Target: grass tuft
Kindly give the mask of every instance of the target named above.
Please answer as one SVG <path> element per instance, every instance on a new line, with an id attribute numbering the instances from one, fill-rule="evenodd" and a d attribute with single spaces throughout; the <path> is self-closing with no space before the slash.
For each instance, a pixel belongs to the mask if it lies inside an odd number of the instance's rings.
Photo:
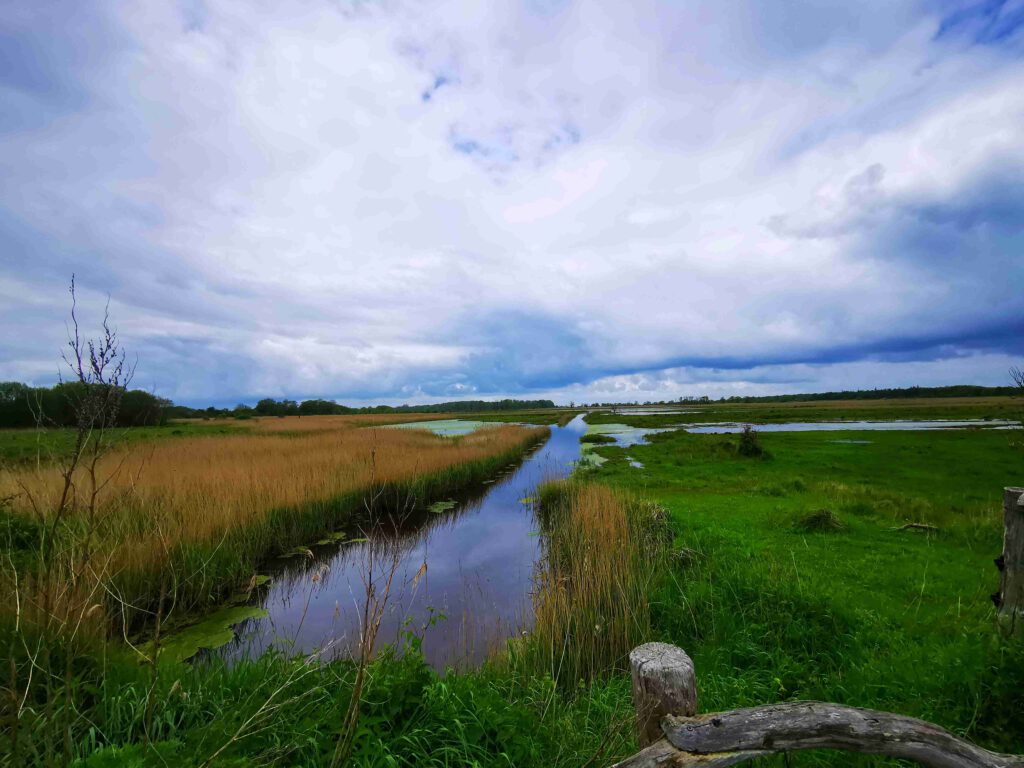
<path id="1" fill-rule="evenodd" d="M 794 527 L 798 530 L 807 533 L 839 532 L 845 530 L 846 526 L 842 522 L 832 511 L 823 508 L 804 515 L 797 520 Z"/>
<path id="2" fill-rule="evenodd" d="M 597 484 L 565 481 L 541 486 L 539 515 L 546 538 L 539 581 L 534 597 L 535 626 L 531 635 L 514 648 L 514 662 L 537 674 L 546 674 L 563 684 L 574 685 L 581 681 L 590 681 L 625 668 L 629 650 L 652 637 L 649 598 L 655 582 L 664 575 L 669 538 L 665 511 L 659 506 Z"/>

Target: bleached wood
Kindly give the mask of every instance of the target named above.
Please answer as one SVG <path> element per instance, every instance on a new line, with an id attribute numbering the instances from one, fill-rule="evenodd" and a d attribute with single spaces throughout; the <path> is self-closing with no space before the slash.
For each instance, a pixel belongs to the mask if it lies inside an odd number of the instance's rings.
<path id="1" fill-rule="evenodd" d="M 771 753 L 823 748 L 884 755 L 915 761 L 929 768 L 1024 768 L 1024 758 L 991 752 L 968 742 L 931 723 L 890 713 L 819 702 L 792 702 L 691 717 L 666 716 L 662 724 L 667 741 L 684 754 L 722 758 L 722 753 L 739 752 Z M 674 765 L 698 765 L 702 763 L 675 762 Z M 703 765 L 729 765 L 722 762 L 710 762 Z"/>
<path id="2" fill-rule="evenodd" d="M 694 667 L 691 659 L 681 648 L 663 643 L 647 643 L 634 649 L 629 656 L 631 668 L 633 701 L 635 710 L 638 740 L 641 746 L 652 744 L 662 737 L 661 720 L 667 714 L 692 715 L 697 712 L 697 696 Z"/>
<path id="3" fill-rule="evenodd" d="M 697 768 L 723 768 L 770 754 L 763 751 L 752 751 L 701 755 L 679 751 L 663 738 L 635 755 L 617 764 L 612 768 Z"/>

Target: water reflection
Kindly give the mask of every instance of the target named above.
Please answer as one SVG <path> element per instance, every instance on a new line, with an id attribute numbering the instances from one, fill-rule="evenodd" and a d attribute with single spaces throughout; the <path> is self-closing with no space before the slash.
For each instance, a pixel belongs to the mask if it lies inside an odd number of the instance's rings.
<path id="1" fill-rule="evenodd" d="M 551 427 L 551 438 L 527 458 L 447 511 L 419 511 L 413 524 L 398 532 L 377 532 L 373 537 L 393 536 L 398 548 L 398 563 L 377 643 L 395 643 L 406 629 L 423 634 L 423 652 L 434 668 L 480 663 L 491 648 L 529 626 L 531 614 L 529 600 L 534 568 L 540 554 L 540 542 L 530 500 L 543 480 L 566 477 L 580 457 L 579 438 L 586 428 L 580 416 L 564 427 Z M 259 601 L 269 616 L 243 624 L 234 643 L 220 652 L 230 659 L 256 656 L 272 646 L 290 653 L 311 653 L 322 648 L 326 657 L 347 654 L 358 644 L 366 593 L 366 569 L 375 542 L 364 541 L 316 548 L 312 557 L 294 557 L 278 569 Z"/>

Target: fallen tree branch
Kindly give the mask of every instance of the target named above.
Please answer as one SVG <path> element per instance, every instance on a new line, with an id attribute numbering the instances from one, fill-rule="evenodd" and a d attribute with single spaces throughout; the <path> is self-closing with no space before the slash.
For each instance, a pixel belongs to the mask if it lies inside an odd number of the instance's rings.
<path id="1" fill-rule="evenodd" d="M 913 530 L 920 530 L 928 532 L 938 532 L 939 528 L 930 524 L 918 523 L 907 523 L 892 529 L 896 531 Z"/>
<path id="2" fill-rule="evenodd" d="M 968 742 L 931 723 L 890 713 L 819 702 L 793 702 L 690 717 L 666 716 L 661 723 L 667 740 L 682 755 L 670 755 L 661 741 L 644 751 L 661 750 L 647 762 L 635 762 L 643 752 L 619 765 L 633 768 L 648 766 L 726 766 L 767 754 L 810 749 L 837 749 L 869 754 L 878 754 L 912 760 L 930 768 L 1024 768 L 1024 757 L 993 753 Z"/>

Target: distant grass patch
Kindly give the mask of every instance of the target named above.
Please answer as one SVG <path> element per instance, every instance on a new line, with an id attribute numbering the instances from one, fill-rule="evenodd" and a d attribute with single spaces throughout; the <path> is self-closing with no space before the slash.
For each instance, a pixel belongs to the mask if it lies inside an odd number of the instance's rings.
<path id="1" fill-rule="evenodd" d="M 26 429 L 0 429 L 0 465 L 19 465 L 49 462 L 67 455 L 73 447 L 75 431 L 66 427 L 42 430 Z M 118 440 L 127 444 L 169 438 L 210 437 L 245 433 L 249 426 L 223 421 L 189 421 L 185 422 L 173 422 L 163 427 L 134 427 L 113 430 Z"/>
<path id="2" fill-rule="evenodd" d="M 575 409 L 546 409 L 538 411 L 520 411 L 481 413 L 467 414 L 467 418 L 483 421 L 494 422 L 530 424 L 545 426 L 557 425 L 564 426 L 583 411 Z"/>

